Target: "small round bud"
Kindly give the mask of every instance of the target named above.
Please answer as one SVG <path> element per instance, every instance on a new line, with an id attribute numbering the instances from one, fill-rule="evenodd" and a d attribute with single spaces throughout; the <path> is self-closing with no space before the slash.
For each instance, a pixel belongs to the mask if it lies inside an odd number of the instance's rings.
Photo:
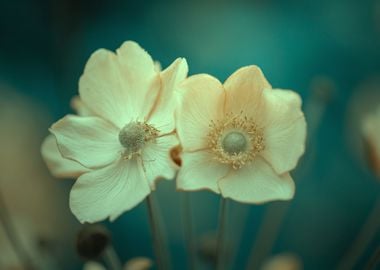
<path id="1" fill-rule="evenodd" d="M 99 225 L 85 225 L 80 231 L 77 236 L 77 240 L 76 245 L 78 254 L 85 259 L 92 260 L 99 258 L 110 243 L 111 241 L 110 233 L 103 226 Z"/>

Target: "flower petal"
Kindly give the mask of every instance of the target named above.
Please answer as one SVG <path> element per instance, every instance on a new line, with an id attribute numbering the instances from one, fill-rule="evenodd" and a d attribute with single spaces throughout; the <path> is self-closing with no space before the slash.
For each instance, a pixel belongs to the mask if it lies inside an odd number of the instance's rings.
<path id="1" fill-rule="evenodd" d="M 220 82 L 215 78 L 206 74 L 201 74 L 192 76 L 185 80 L 181 87 L 181 91 L 184 91 L 181 103 L 176 114 L 176 126 L 178 135 L 184 151 L 194 151 L 208 147 L 207 144 L 207 136 L 211 119 L 215 121 L 223 117 L 223 109 L 225 98 L 225 92 Z"/>
<path id="2" fill-rule="evenodd" d="M 79 82 L 79 87 L 80 97 L 89 109 L 98 115 L 112 122 L 120 128 L 132 120 L 143 119 L 151 109 L 158 94 L 160 86 L 160 79 L 158 74 L 154 69 L 154 65 L 152 59 L 143 49 L 133 42 L 125 42 L 117 51 L 117 55 L 110 51 L 103 49 L 98 50 L 92 54 L 86 65 L 84 72 Z"/>
<path id="3" fill-rule="evenodd" d="M 268 91 L 264 91 L 263 98 L 265 102 L 265 113 L 263 113 L 265 149 L 261 154 L 272 166 L 278 174 L 281 174 L 289 171 L 295 168 L 299 159 L 304 152 L 305 148 L 306 132 L 306 124 L 304 116 L 301 110 L 301 100 L 298 94 L 292 91 L 277 89 L 279 90 Z"/>
<path id="4" fill-rule="evenodd" d="M 146 120 L 151 112 L 156 101 L 159 97 L 161 86 L 161 79 L 159 73 L 156 69 L 156 66 L 150 55 L 136 43 L 132 41 L 128 41 L 123 43 L 121 47 L 117 51 L 117 57 L 125 90 L 130 93 L 131 99 L 129 99 L 127 104 L 123 105 L 133 108 L 133 112 L 137 112 L 136 116 L 137 118 Z"/>
<path id="5" fill-rule="evenodd" d="M 50 131 L 55 135 L 60 152 L 66 158 L 74 160 L 89 168 L 95 168 L 108 165 L 119 157 L 122 147 L 118 139 L 118 129 L 111 124 L 97 117 L 82 117 L 70 115 L 63 118 L 57 122 L 51 127 Z"/>
<path id="6" fill-rule="evenodd" d="M 146 179 L 140 162 L 136 160 L 124 160 L 120 158 L 118 161 L 104 168 L 84 174 L 78 178 L 73 187 L 70 194 L 70 206 L 71 210 L 80 222 L 95 222 L 103 220 L 109 217 L 112 222 L 114 220 L 124 212 L 133 208 L 145 198 L 151 191 L 147 180 Z"/>
<path id="7" fill-rule="evenodd" d="M 89 171 L 89 169 L 83 166 L 77 162 L 69 159 L 63 158 L 61 154 L 58 149 L 57 143 L 54 135 L 49 135 L 44 141 L 41 148 L 41 152 L 43 157 L 50 171 L 55 177 L 60 178 L 77 178 L 82 174 Z"/>
<path id="8" fill-rule="evenodd" d="M 229 174 L 220 180 L 218 183 L 222 196 L 226 198 L 230 198 L 236 201 L 247 203 L 262 203 L 275 200 L 288 200 L 294 197 L 295 186 L 291 177 L 288 173 L 281 175 L 276 174 L 274 170 L 261 158 L 257 158 L 251 163 L 238 170 L 231 170 Z"/>
<path id="9" fill-rule="evenodd" d="M 216 193 L 219 193 L 219 189 L 217 184 L 218 180 L 225 176 L 229 170 L 228 166 L 217 161 L 213 159 L 213 155 L 206 151 L 196 151 L 198 152 L 188 153 L 184 152 L 181 157 L 182 159 L 182 165 L 177 177 L 177 189 L 182 190 L 191 190 L 191 191 L 204 189 L 208 189 Z"/>
<path id="10" fill-rule="evenodd" d="M 247 66 L 242 68 L 241 68 L 235 72 L 225 81 L 224 86 L 226 90 L 226 112 L 231 112 L 237 114 L 243 112 L 246 116 L 250 117 L 254 117 L 261 113 L 261 96 L 264 90 L 271 89 L 271 86 L 264 76 L 260 68 L 256 66 Z"/>
<path id="11" fill-rule="evenodd" d="M 159 96 L 154 107 L 148 122 L 157 128 L 163 133 L 169 133 L 175 129 L 174 118 L 174 111 L 178 103 L 178 99 L 177 95 L 178 91 L 178 86 L 187 76 L 188 70 L 188 66 L 186 60 L 182 58 L 178 58 L 167 68 L 160 73 L 161 79 L 161 91 Z"/>
<path id="12" fill-rule="evenodd" d="M 155 182 L 160 178 L 171 180 L 175 177 L 176 166 L 170 156 L 170 150 L 174 147 L 179 144 L 178 140 L 174 134 L 169 136 L 164 136 L 157 139 L 155 143 L 150 143 L 146 146 L 144 148 L 142 155 L 142 160 L 144 167 L 147 179 L 151 186 L 151 190 L 155 190 Z"/>

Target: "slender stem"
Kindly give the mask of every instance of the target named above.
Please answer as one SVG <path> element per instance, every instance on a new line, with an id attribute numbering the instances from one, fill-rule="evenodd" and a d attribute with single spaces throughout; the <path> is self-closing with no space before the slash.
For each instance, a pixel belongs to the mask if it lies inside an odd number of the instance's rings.
<path id="1" fill-rule="evenodd" d="M 378 247 L 375 252 L 370 259 L 366 267 L 366 270 L 372 270 L 376 269 L 376 267 L 380 262 L 380 247 Z"/>
<path id="2" fill-rule="evenodd" d="M 160 270 L 166 270 L 170 269 L 170 262 L 169 257 L 162 234 L 161 227 L 160 229 L 159 219 L 157 215 L 157 210 L 155 207 L 154 200 L 151 193 L 146 199 L 149 219 L 152 234 L 154 250 L 157 262 L 157 268 Z"/>
<path id="3" fill-rule="evenodd" d="M 32 260 L 28 253 L 24 247 L 21 240 L 18 235 L 15 229 L 15 227 L 11 220 L 10 214 L 9 213 L 2 195 L 0 191 L 0 223 L 1 223 L 8 238 L 14 250 L 20 261 L 24 266 L 25 269 L 34 269 L 32 262 Z"/>
<path id="4" fill-rule="evenodd" d="M 373 238 L 379 229 L 380 225 L 380 214 L 379 216 L 380 208 L 380 195 L 376 201 L 374 206 L 370 213 L 361 230 L 354 241 L 352 246 L 344 256 L 337 269 L 353 269 L 357 262 L 357 261 L 365 250 L 365 249 Z"/>
<path id="5" fill-rule="evenodd" d="M 236 236 L 231 239 L 231 250 L 228 263 L 226 264 L 228 269 L 229 269 L 233 266 L 234 266 L 237 256 L 238 255 L 246 225 L 247 225 L 248 214 L 249 212 L 249 207 L 246 205 L 238 203 L 239 204 L 234 204 L 236 208 L 235 208 L 233 212 L 230 205 L 229 209 L 230 208 L 229 220 L 234 220 L 235 222 L 234 229 L 235 235 Z M 232 212 L 237 214 L 233 217 L 231 217 Z"/>
<path id="6" fill-rule="evenodd" d="M 111 270 L 122 270 L 122 265 L 121 261 L 114 248 L 112 245 L 108 245 L 104 252 L 103 256 L 105 261 Z"/>
<path id="7" fill-rule="evenodd" d="M 258 269 L 263 261 L 272 250 L 275 243 L 278 235 L 280 231 L 281 224 L 282 224 L 291 203 L 280 202 L 269 206 L 265 214 L 258 231 L 256 240 L 255 240 L 251 250 L 247 265 L 246 270 L 254 269 Z"/>
<path id="8" fill-rule="evenodd" d="M 183 209 L 183 222 L 185 239 L 186 243 L 186 247 L 188 254 L 188 269 L 191 270 L 195 270 L 196 268 L 196 246 L 194 240 L 193 232 L 192 215 L 192 211 L 190 197 L 190 193 L 186 192 L 182 193 L 183 203 L 182 201 Z"/>
<path id="9" fill-rule="evenodd" d="M 221 197 L 220 201 L 219 216 L 219 221 L 218 226 L 219 226 L 218 230 L 217 241 L 217 256 L 216 269 L 219 270 L 223 270 L 224 264 L 223 260 L 224 261 L 225 240 L 226 234 L 225 236 L 226 218 L 226 206 L 227 202 L 225 198 Z"/>

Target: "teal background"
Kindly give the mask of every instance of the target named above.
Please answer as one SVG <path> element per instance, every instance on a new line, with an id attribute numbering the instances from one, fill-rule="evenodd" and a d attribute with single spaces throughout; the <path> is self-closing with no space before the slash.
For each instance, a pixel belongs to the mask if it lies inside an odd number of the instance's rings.
<path id="1" fill-rule="evenodd" d="M 51 123 L 70 112 L 69 101 L 77 92 L 78 79 L 90 54 L 98 48 L 116 49 L 126 40 L 135 40 L 165 67 L 178 57 L 186 57 L 190 68 L 190 74 L 209 73 L 223 81 L 233 72 L 243 65 L 258 64 L 274 87 L 293 89 L 303 97 L 305 105 L 315 102 L 321 106 L 323 113 L 309 137 L 307 152 L 294 175 L 297 185 L 297 192 L 282 225 L 272 253 L 293 252 L 301 258 L 305 269 L 334 269 L 360 229 L 380 192 L 379 183 L 367 168 L 355 145 L 359 127 L 351 110 L 352 104 L 367 102 L 360 99 L 363 83 L 378 76 L 380 69 L 380 2 L 371 0 L 359 1 L 328 0 L 314 1 L 199 1 L 75 1 L 16 0 L 0 2 L 0 80 L 30 98 L 49 112 Z M 111 224 L 106 222 L 113 234 L 117 251 L 124 260 L 136 256 L 152 256 L 151 245 L 145 207 L 143 203 Z M 174 269 L 182 269 L 186 259 L 181 228 L 180 194 L 174 192 L 174 181 L 160 184 L 157 193 L 167 228 Z M 230 238 L 235 239 L 242 233 L 242 240 L 234 269 L 243 269 L 265 211 L 273 203 L 259 206 L 231 205 L 234 214 L 248 212 L 245 228 L 241 229 L 232 217 Z M 219 197 L 208 192 L 191 193 L 197 236 L 216 229 Z M 331 97 L 321 102 L 313 93 L 315 78 L 326 77 L 333 86 Z M 360 260 L 357 269 L 362 269 L 380 242 L 378 233 Z M 81 262 L 70 249 L 63 269 L 80 269 Z M 68 196 L 71 181 L 57 182 Z M 306 109 L 306 119 L 314 119 L 315 111 Z M 367 90 L 379 98 L 380 86 Z M 48 124 L 41 133 L 47 135 Z"/>

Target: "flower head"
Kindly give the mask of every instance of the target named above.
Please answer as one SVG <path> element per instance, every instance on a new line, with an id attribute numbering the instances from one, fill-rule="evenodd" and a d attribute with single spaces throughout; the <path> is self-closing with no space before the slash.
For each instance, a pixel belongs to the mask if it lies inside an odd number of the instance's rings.
<path id="1" fill-rule="evenodd" d="M 174 119 L 173 113 L 176 103 L 175 88 L 187 75 L 187 65 L 184 59 L 178 59 L 162 72 L 158 71 L 151 57 L 137 44 L 133 42 L 126 42 L 114 53 L 104 49 L 97 50 L 89 59 L 79 83 L 80 98 L 85 106 L 93 114 L 85 116 L 68 115 L 53 125 L 50 130 L 56 138 L 59 150 L 64 158 L 76 161 L 89 170 L 78 178 L 73 187 L 70 194 L 70 206 L 72 211 L 81 222 L 95 222 L 109 217 L 113 220 L 142 201 L 155 187 L 156 180 L 160 177 L 170 179 L 174 178 L 176 168 L 169 155 L 170 149 L 178 144 L 175 134 Z"/>
<path id="2" fill-rule="evenodd" d="M 176 113 L 177 131 L 183 150 L 181 158 L 182 166 L 177 179 L 177 188 L 184 190 L 191 190 L 208 189 L 224 196 L 241 202 L 256 203 L 279 199 L 289 199 L 293 197 L 295 188 L 294 183 L 289 173 L 296 165 L 304 150 L 306 131 L 306 123 L 301 108 L 301 99 L 295 92 L 287 90 L 272 89 L 259 68 L 255 66 L 248 66 L 240 69 L 230 76 L 223 85 L 215 78 L 205 74 L 196 75 L 188 78 L 181 86 L 184 92 L 181 105 Z"/>

